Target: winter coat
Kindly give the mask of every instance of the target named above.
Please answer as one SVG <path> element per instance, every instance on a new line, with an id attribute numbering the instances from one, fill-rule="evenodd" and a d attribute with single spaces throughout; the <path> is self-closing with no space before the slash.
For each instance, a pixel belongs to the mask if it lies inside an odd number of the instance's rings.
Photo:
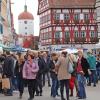
<path id="1" fill-rule="evenodd" d="M 100 61 L 97 61 L 96 68 L 100 68 Z"/>
<path id="2" fill-rule="evenodd" d="M 5 58 L 4 62 L 3 71 L 3 75 L 6 75 L 7 77 L 8 78 L 13 77 L 14 73 L 14 69 L 13 71 L 14 67 L 13 69 L 14 65 L 14 62 L 11 56 L 9 56 Z"/>
<path id="3" fill-rule="evenodd" d="M 16 63 L 14 74 L 16 77 L 23 78 L 23 67 L 25 62 L 23 60 L 22 64 L 18 64 L 18 60 Z"/>
<path id="4" fill-rule="evenodd" d="M 55 65 L 53 61 L 54 60 L 50 60 L 49 66 L 50 70 L 50 74 L 52 79 L 57 79 L 57 75 L 56 72 L 52 71 L 55 69 Z"/>
<path id="5" fill-rule="evenodd" d="M 88 77 L 89 75 L 88 70 L 90 67 L 88 62 L 86 58 L 82 57 L 81 59 L 81 63 L 82 69 L 84 73 L 84 76 Z"/>
<path id="6" fill-rule="evenodd" d="M 48 57 L 46 58 L 47 62 L 45 62 L 44 58 L 42 58 L 43 64 L 44 68 L 43 66 L 44 70 L 44 73 L 48 72 L 50 68 L 49 69 L 50 58 Z"/>
<path id="7" fill-rule="evenodd" d="M 23 67 L 23 78 L 26 79 L 36 79 L 37 74 L 39 69 L 38 64 L 38 62 L 34 60 L 33 61 L 32 65 L 28 62 L 30 61 L 26 61 Z"/>
<path id="8" fill-rule="evenodd" d="M 92 55 L 89 55 L 87 58 L 88 64 L 89 62 L 90 70 L 96 70 L 96 57 Z"/>
<path id="9" fill-rule="evenodd" d="M 37 76 L 38 77 L 39 77 L 45 72 L 45 68 L 43 60 L 40 56 L 38 59 L 38 62 L 39 70 Z"/>
<path id="10" fill-rule="evenodd" d="M 56 68 L 58 71 L 58 80 L 63 80 L 72 78 L 71 77 L 71 75 L 68 71 L 68 58 L 60 57 L 57 62 L 56 67 L 58 68 Z"/>

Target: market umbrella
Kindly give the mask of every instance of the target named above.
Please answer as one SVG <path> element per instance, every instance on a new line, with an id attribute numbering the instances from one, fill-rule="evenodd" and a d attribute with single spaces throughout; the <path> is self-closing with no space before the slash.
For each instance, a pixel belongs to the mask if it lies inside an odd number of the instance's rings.
<path id="1" fill-rule="evenodd" d="M 15 46 L 13 47 L 12 47 L 11 51 L 18 52 L 26 52 L 26 49 L 20 46 Z"/>
<path id="2" fill-rule="evenodd" d="M 64 52 L 73 53 L 77 53 L 79 51 L 77 49 L 73 48 L 68 48 L 64 50 L 61 51 Z"/>

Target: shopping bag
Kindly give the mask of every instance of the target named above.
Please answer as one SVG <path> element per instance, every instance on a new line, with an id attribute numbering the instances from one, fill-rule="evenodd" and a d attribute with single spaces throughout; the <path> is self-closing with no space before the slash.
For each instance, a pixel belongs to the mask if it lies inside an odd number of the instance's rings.
<path id="1" fill-rule="evenodd" d="M 9 78 L 6 78 L 2 79 L 2 89 L 10 89 L 10 82 Z"/>
<path id="2" fill-rule="evenodd" d="M 68 71 L 70 74 L 73 73 L 74 70 L 73 65 L 71 62 L 69 62 L 68 67 Z"/>

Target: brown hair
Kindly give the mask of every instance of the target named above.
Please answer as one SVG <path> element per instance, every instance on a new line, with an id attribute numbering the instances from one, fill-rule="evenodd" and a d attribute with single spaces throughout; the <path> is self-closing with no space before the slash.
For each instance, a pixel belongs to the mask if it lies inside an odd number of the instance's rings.
<path id="1" fill-rule="evenodd" d="M 52 53 L 51 56 L 52 57 L 57 56 L 57 54 L 56 53 Z"/>
<path id="2" fill-rule="evenodd" d="M 34 57 L 32 54 L 28 54 L 28 56 L 30 56 L 32 60 Z"/>
<path id="3" fill-rule="evenodd" d="M 67 57 L 67 52 L 62 52 L 62 54 L 65 56 L 63 57 Z"/>

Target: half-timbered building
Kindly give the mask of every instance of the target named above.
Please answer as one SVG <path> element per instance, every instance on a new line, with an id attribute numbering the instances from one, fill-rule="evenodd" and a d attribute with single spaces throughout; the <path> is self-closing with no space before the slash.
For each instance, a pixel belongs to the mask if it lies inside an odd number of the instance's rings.
<path id="1" fill-rule="evenodd" d="M 95 2 L 97 0 L 38 0 L 39 3 L 38 8 L 38 13 L 40 17 L 40 44 L 42 48 L 40 49 L 50 49 L 55 50 L 62 49 L 68 47 L 74 46 L 78 48 L 79 47 L 87 48 L 92 48 L 93 44 L 97 43 L 98 41 L 98 36 L 96 19 Z"/>

